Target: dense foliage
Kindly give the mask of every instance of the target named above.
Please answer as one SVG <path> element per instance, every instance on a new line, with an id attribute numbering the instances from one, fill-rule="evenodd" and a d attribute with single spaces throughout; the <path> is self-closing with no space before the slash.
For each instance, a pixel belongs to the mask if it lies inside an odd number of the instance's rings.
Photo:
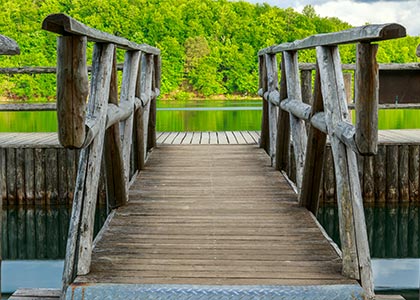
<path id="1" fill-rule="evenodd" d="M 257 53 L 259 49 L 271 45 L 303 38 L 312 34 L 343 30 L 351 26 L 335 18 L 320 18 L 311 6 L 305 7 L 302 14 L 290 9 L 283 9 L 266 5 L 251 4 L 243 1 L 211 0 L 21 0 L 0 0 L 0 33 L 14 38 L 20 44 L 22 55 L 14 57 L 0 57 L 0 67 L 33 66 L 54 66 L 56 59 L 56 35 L 40 29 L 42 21 L 49 13 L 63 12 L 94 28 L 122 36 L 139 43 L 146 43 L 159 47 L 162 51 L 163 72 L 162 77 L 162 92 L 173 97 L 180 97 L 189 92 L 205 96 L 220 94 L 255 94 L 258 86 Z M 17 75 L 15 76 L 1 76 L 0 81 L 0 96 L 24 98 L 29 96 L 54 97 L 55 79 L 50 75 Z M 420 38 L 410 37 L 403 39 L 385 42 L 378 53 L 378 57 L 381 62 L 401 62 L 416 61 L 415 50 Z M 348 63 L 354 62 L 354 46 L 345 46 L 341 53 L 343 62 Z M 314 61 L 314 52 L 308 51 L 300 54 L 301 61 Z"/>

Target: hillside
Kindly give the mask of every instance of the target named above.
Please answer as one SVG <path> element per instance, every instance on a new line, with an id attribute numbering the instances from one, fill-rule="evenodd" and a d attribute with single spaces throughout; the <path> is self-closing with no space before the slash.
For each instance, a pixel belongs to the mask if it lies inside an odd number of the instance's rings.
<path id="1" fill-rule="evenodd" d="M 271 45 L 303 38 L 309 35 L 346 29 L 351 25 L 334 18 L 320 18 L 310 5 L 300 14 L 291 9 L 282 9 L 266 5 L 251 4 L 243 1 L 208 0 L 21 0 L 0 0 L 2 9 L 0 13 L 0 33 L 14 38 L 20 44 L 22 55 L 15 57 L 0 57 L 0 67 L 25 66 L 54 66 L 56 58 L 55 46 L 56 36 L 40 29 L 42 21 L 48 14 L 63 12 L 92 27 L 127 38 L 138 43 L 147 43 L 162 49 L 162 93 L 170 97 L 184 97 L 189 93 L 201 96 L 225 94 L 247 95 L 256 93 L 258 82 L 257 53 L 259 49 Z M 55 94 L 55 76 L 47 75 L 32 76 L 28 75 L 18 75 L 13 77 L 7 76 L 0 77 L 0 96 L 25 100 L 33 95 L 43 98 L 53 98 Z M 401 62 L 416 61 L 415 48 L 420 42 L 420 38 L 409 37 L 405 39 L 383 43 L 377 58 L 382 62 Z M 342 49 L 342 60 L 346 63 L 354 62 L 354 46 Z M 304 52 L 301 56 L 301 61 L 314 61 L 314 52 Z"/>

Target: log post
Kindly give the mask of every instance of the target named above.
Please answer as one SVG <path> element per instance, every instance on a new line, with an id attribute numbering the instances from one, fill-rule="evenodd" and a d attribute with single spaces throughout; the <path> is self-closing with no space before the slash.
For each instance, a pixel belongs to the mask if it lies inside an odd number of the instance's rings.
<path id="1" fill-rule="evenodd" d="M 152 85 L 152 88 L 155 93 L 151 100 L 149 120 L 148 131 L 148 144 L 147 149 L 148 151 L 156 146 L 156 104 L 157 98 L 161 88 L 161 60 L 160 55 L 153 55 L 153 67 L 154 73 Z"/>
<path id="2" fill-rule="evenodd" d="M 275 164 L 276 140 L 277 136 L 277 107 L 270 101 L 268 101 L 268 112 L 269 134 L 269 144 L 268 151 L 271 158 L 271 163 L 273 167 Z M 278 75 L 276 55 L 265 54 L 265 59 L 267 74 L 267 79 L 268 83 L 267 87 L 268 89 L 268 93 L 278 90 Z"/>
<path id="3" fill-rule="evenodd" d="M 58 37 L 57 50 L 57 106 L 58 134 L 60 143 L 63 147 L 74 148 L 81 148 L 85 140 L 85 119 L 86 101 L 88 93 L 88 71 L 86 61 L 86 50 L 87 38 L 84 36 L 69 35 L 71 36 L 62 36 Z"/>
<path id="4" fill-rule="evenodd" d="M 106 130 L 105 139 L 104 155 L 105 159 L 105 168 L 107 180 L 106 179 L 107 189 L 107 199 L 109 207 L 114 208 L 125 204 L 128 199 L 128 195 L 124 178 L 124 164 L 122 154 L 122 148 L 120 134 L 119 123 L 116 123 Z M 114 51 L 110 87 L 109 103 L 118 105 L 118 83 L 117 72 L 116 49 Z"/>
<path id="5" fill-rule="evenodd" d="M 285 111 L 279 108 L 278 115 L 277 131 L 276 144 L 276 151 L 275 166 L 277 170 L 284 170 L 288 169 L 289 162 L 290 136 L 290 123 L 289 114 Z M 280 86 L 280 102 L 287 98 L 287 86 L 286 73 L 284 63 L 284 54 L 282 53 L 281 67 Z"/>
<path id="6" fill-rule="evenodd" d="M 265 61 L 265 55 L 260 55 L 259 58 L 259 88 L 260 94 L 262 98 L 262 120 L 261 127 L 260 144 L 260 148 L 263 148 L 269 154 L 269 120 L 268 101 L 265 101 L 263 95 L 268 90 L 267 73 Z"/>
<path id="7" fill-rule="evenodd" d="M 302 180 L 302 189 L 299 198 L 300 205 L 304 206 L 316 216 L 318 211 L 319 203 L 319 197 L 324 159 L 324 155 L 326 147 L 326 134 L 312 126 L 309 127 L 308 142 Z M 315 115 L 315 114 L 324 110 L 323 100 L 321 90 L 319 71 L 317 67 L 315 82 L 315 87 L 313 104 L 312 108 L 311 117 Z"/>
<path id="8" fill-rule="evenodd" d="M 379 87 L 379 80 L 378 65 L 376 61 L 376 56 L 378 45 L 366 43 L 359 43 L 357 46 L 357 59 L 355 75 L 355 97 L 356 119 L 356 143 L 360 152 L 365 155 L 373 155 L 377 153 L 378 133 L 378 109 Z"/>
<path id="9" fill-rule="evenodd" d="M 293 114 L 289 113 L 290 119 L 290 126 L 292 134 L 293 149 L 295 158 L 296 176 L 296 183 L 299 194 L 302 186 L 302 179 L 305 155 L 307 143 L 307 136 L 305 124 L 303 120 L 296 117 Z M 299 75 L 298 56 L 297 51 L 285 51 L 284 54 L 287 86 L 288 98 L 301 102 L 302 102 L 302 98 Z"/>

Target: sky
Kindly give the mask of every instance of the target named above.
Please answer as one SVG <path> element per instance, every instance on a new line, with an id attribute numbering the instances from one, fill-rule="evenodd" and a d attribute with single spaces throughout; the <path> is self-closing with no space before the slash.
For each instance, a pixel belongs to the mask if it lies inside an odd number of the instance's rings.
<path id="1" fill-rule="evenodd" d="M 295 1 L 291 0 L 247 0 L 248 2 L 257 3 L 266 3 L 283 8 L 291 7 L 300 13 L 306 4 L 312 5 L 315 9 L 316 13 L 322 17 L 337 17 L 343 21 L 347 22 L 354 26 L 361 26 L 367 23 L 373 24 L 388 23 L 398 23 L 402 25 L 406 28 L 408 34 L 412 36 L 420 36 L 420 0 L 299 0 Z"/>

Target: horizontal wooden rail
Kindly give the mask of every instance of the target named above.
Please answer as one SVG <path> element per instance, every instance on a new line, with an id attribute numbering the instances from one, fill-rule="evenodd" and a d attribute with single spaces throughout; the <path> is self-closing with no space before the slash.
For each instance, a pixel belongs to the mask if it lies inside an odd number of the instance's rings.
<path id="1" fill-rule="evenodd" d="M 318 46 L 336 46 L 334 45 L 362 42 L 371 42 L 392 39 L 402 37 L 406 35 L 406 30 L 403 26 L 393 23 L 388 24 L 369 25 L 353 28 L 339 32 L 329 33 L 314 35 L 304 39 L 295 41 L 294 42 L 281 44 L 268 47 L 259 51 L 258 55 L 278 53 L 284 51 L 293 51 L 314 48 Z"/>
<path id="2" fill-rule="evenodd" d="M 26 66 L 26 67 L 4 68 L 0 68 L 0 74 L 6 74 L 10 75 L 17 74 L 53 74 L 57 73 L 57 69 L 56 67 L 40 66 Z M 122 72 L 123 68 L 123 64 L 117 64 L 117 70 Z M 92 71 L 92 67 L 88 66 L 86 71 L 91 72 Z"/>
<path id="3" fill-rule="evenodd" d="M 43 20 L 42 29 L 62 35 L 75 35 L 86 36 L 89 41 L 105 43 L 111 43 L 122 49 L 129 50 L 137 50 L 149 54 L 160 55 L 160 49 L 144 44 L 137 44 L 126 39 L 89 27 L 65 14 L 52 14 Z"/>

